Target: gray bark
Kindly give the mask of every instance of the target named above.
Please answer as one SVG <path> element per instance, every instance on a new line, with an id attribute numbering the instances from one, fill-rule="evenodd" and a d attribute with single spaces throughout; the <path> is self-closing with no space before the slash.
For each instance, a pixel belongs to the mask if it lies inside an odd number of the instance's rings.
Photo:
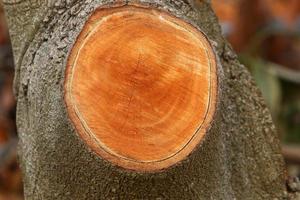
<path id="1" fill-rule="evenodd" d="M 222 36 L 216 17 L 211 8 L 209 1 L 203 0 L 197 2 L 184 0 L 139 0 L 144 4 L 166 11 L 192 24 L 203 31 L 214 44 L 216 53 L 220 62 L 218 75 L 220 83 L 219 96 L 219 103 L 213 124 L 202 143 L 188 158 L 178 165 L 156 173 L 141 173 L 129 171 L 114 166 L 93 153 L 77 135 L 74 127 L 68 117 L 63 97 L 63 86 L 67 56 L 74 42 L 85 22 L 97 7 L 107 4 L 113 4 L 114 0 L 69 0 L 63 1 L 19 0 L 5 0 L 4 3 L 14 51 L 16 68 L 15 89 L 17 100 L 17 125 L 20 138 L 19 151 L 20 160 L 24 178 L 25 195 L 27 199 L 47 200 L 60 199 L 197 199 L 239 199 L 243 200 L 276 199 L 284 199 L 286 195 L 284 168 L 283 159 L 280 152 L 279 140 L 268 110 L 248 71 L 237 61 L 237 57 Z M 123 1 L 127 3 L 133 1 Z"/>

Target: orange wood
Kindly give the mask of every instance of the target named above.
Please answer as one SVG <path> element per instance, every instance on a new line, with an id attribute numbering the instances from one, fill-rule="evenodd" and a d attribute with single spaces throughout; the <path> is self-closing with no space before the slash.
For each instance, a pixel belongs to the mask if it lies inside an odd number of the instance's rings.
<path id="1" fill-rule="evenodd" d="M 117 8 L 98 9 L 85 25 L 70 54 L 67 67 L 65 86 L 65 100 L 70 117 L 82 139 L 87 143 L 90 148 L 102 157 L 123 168 L 142 171 L 150 171 L 163 169 L 172 166 L 187 157 L 200 142 L 203 138 L 212 121 L 216 106 L 217 88 L 217 78 L 215 57 L 208 41 L 202 33 L 183 21 L 160 11 L 136 6 L 125 6 Z"/>

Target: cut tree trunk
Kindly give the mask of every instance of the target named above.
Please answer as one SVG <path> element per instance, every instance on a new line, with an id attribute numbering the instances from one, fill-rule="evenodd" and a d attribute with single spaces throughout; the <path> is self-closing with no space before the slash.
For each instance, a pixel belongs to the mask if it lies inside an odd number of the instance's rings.
<path id="1" fill-rule="evenodd" d="M 67 66 L 65 86 L 65 99 L 70 116 L 80 135 L 93 150 L 103 157 L 125 168 L 140 171 L 152 171 L 167 168 L 185 158 L 199 143 L 203 138 L 213 118 L 215 112 L 217 92 L 217 73 L 216 60 L 212 49 L 204 35 L 187 23 L 158 10 L 133 5 L 114 8 L 98 9 L 85 25 L 70 54 Z"/>
<path id="2" fill-rule="evenodd" d="M 25 195 L 27 199 L 210 199 L 282 199 L 286 197 L 284 165 L 276 132 L 268 110 L 248 71 L 237 60 L 236 56 L 223 38 L 215 16 L 208 1 L 166 0 L 117 1 L 109 0 L 59 1 L 55 2 L 4 0 L 4 5 L 9 26 L 16 64 L 15 91 L 18 103 L 17 124 L 20 138 L 19 153 L 24 179 Z"/>

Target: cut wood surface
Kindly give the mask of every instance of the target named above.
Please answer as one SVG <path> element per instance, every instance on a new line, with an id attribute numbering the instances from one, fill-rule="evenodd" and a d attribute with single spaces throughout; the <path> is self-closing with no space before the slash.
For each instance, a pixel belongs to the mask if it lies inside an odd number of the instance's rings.
<path id="1" fill-rule="evenodd" d="M 217 87 L 216 60 L 213 51 L 206 37 L 198 30 L 184 21 L 154 9 L 149 9 L 132 6 L 119 8 L 100 9 L 87 21 L 70 54 L 68 62 L 65 85 L 65 99 L 70 117 L 82 139 L 100 156 L 121 167 L 134 170 L 147 171 L 159 170 L 175 164 L 188 156 L 202 140 L 213 119 L 216 105 Z"/>
<path id="2" fill-rule="evenodd" d="M 14 53 L 16 74 L 14 87 L 17 95 L 17 126 L 20 139 L 19 146 L 19 157 L 23 176 L 25 200 L 56 200 L 83 199 L 96 200 L 119 199 L 170 199 L 174 200 L 197 199 L 264 199 L 287 199 L 286 174 L 277 133 L 268 110 L 252 78 L 246 68 L 238 62 L 236 55 L 224 38 L 209 1 L 157 0 L 106 0 L 56 1 L 52 6 L 49 1 L 25 0 L 20 2 L 6 0 L 4 4 Z M 214 43 L 214 52 L 202 32 Z M 218 60 L 217 73 L 215 60 Z"/>

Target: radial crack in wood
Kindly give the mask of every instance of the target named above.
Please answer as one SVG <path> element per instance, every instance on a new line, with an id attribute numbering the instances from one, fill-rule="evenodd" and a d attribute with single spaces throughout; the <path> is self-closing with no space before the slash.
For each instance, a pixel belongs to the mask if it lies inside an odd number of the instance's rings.
<path id="1" fill-rule="evenodd" d="M 217 91 L 217 70 L 215 57 L 209 42 L 203 33 L 184 21 L 157 10 L 132 6 L 125 6 L 117 8 L 98 9 L 86 23 L 69 56 L 66 74 L 65 87 L 65 100 L 71 120 L 75 126 L 79 135 L 92 150 L 102 157 L 116 165 L 128 169 L 140 171 L 151 171 L 160 170 L 171 166 L 185 159 L 203 139 L 213 119 L 216 105 Z"/>

